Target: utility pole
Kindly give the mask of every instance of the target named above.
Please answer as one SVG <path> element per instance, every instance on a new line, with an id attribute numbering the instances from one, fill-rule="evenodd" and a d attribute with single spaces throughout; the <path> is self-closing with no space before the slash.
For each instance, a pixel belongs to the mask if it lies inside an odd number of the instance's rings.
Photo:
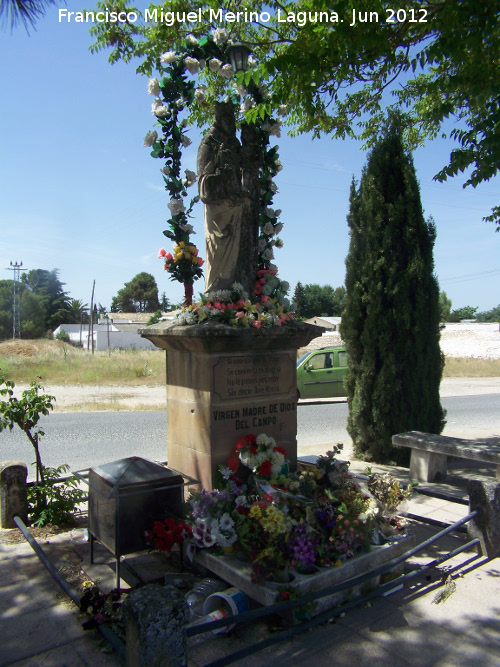
<path id="1" fill-rule="evenodd" d="M 10 266 L 6 269 L 14 271 L 13 294 L 13 303 L 12 307 L 13 325 L 13 339 L 20 338 L 21 334 L 20 329 L 20 312 L 19 293 L 20 275 L 20 271 L 26 271 L 26 269 L 21 269 L 23 263 L 14 262 L 10 261 Z"/>

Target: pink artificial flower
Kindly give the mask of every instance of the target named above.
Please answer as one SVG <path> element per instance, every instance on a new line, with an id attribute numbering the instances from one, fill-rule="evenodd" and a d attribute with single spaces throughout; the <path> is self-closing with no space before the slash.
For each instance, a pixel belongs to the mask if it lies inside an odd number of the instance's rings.
<path id="1" fill-rule="evenodd" d="M 158 257 L 160 259 L 166 256 L 166 252 L 164 248 L 162 248 L 159 250 Z"/>
<path id="2" fill-rule="evenodd" d="M 257 320 L 254 320 L 251 325 L 258 329 L 262 328 L 261 327 L 261 321 Z"/>
<path id="3" fill-rule="evenodd" d="M 170 252 L 166 254 L 165 257 L 166 260 L 171 261 L 173 260 L 173 257 L 171 253 Z"/>
<path id="4" fill-rule="evenodd" d="M 269 299 L 269 296 L 265 295 L 261 295 L 260 299 L 262 303 L 266 303 Z"/>
<path id="5" fill-rule="evenodd" d="M 260 284 L 263 285 L 266 283 L 266 279 L 267 278 L 263 277 L 259 279 Z"/>
<path id="6" fill-rule="evenodd" d="M 240 299 L 240 300 L 236 302 L 235 306 L 238 308 L 243 308 L 245 303 L 243 299 Z"/>
<path id="7" fill-rule="evenodd" d="M 260 282 L 258 280 L 255 284 L 254 288 L 254 292 L 256 295 L 260 295 L 262 292 L 262 286 Z"/>
<path id="8" fill-rule="evenodd" d="M 245 315 L 246 314 L 242 311 L 238 311 L 236 314 L 236 318 L 240 319 L 244 317 Z"/>
<path id="9" fill-rule="evenodd" d="M 204 263 L 204 260 L 202 258 L 198 257 L 197 259 L 197 263 L 200 268 Z"/>
<path id="10" fill-rule="evenodd" d="M 199 250 L 197 247 L 193 253 L 194 256 L 198 256 Z"/>
<path id="11" fill-rule="evenodd" d="M 288 315 L 289 319 L 294 319 L 294 313 L 292 312 L 291 311 Z"/>

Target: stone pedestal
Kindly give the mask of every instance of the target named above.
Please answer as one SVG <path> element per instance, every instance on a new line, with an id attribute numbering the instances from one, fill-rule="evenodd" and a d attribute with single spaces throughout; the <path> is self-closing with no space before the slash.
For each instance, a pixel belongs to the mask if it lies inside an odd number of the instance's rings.
<path id="1" fill-rule="evenodd" d="M 206 323 L 189 326 L 165 325 L 161 323 L 141 330 L 141 335 L 166 351 L 167 379 L 167 454 L 169 467 L 199 480 L 204 488 L 213 489 L 214 476 L 218 466 L 226 463 L 238 437 L 250 434 L 265 433 L 275 438 L 278 444 L 284 447 L 293 467 L 296 462 L 297 405 L 296 372 L 297 349 L 306 345 L 323 332 L 322 328 L 302 323 L 291 323 L 285 326 L 262 330 L 237 328 L 215 323 Z"/>

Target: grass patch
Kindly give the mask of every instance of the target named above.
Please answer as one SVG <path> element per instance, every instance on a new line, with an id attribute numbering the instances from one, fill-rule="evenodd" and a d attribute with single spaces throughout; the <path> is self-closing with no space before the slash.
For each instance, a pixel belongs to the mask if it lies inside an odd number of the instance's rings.
<path id="1" fill-rule="evenodd" d="M 466 358 L 446 357 L 443 377 L 500 377 L 500 359 L 480 359 Z"/>
<path id="2" fill-rule="evenodd" d="M 14 340 L 0 343 L 0 369 L 5 378 L 18 383 L 28 384 L 39 376 L 44 384 L 95 385 L 140 385 L 152 386 L 165 384 L 165 353 L 161 350 L 112 350 L 110 355 L 106 350 L 93 353 L 81 348 L 77 348 L 61 341 L 41 340 L 30 341 Z"/>

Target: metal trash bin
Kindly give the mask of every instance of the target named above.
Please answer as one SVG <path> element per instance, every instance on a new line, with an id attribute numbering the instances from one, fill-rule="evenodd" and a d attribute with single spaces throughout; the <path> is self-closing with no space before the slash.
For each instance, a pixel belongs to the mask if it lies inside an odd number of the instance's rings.
<path id="1" fill-rule="evenodd" d="M 88 508 L 90 548 L 90 562 L 93 563 L 93 543 L 95 538 L 116 557 L 116 588 L 119 588 L 120 576 L 120 556 L 146 549 L 144 533 L 150 528 L 154 520 L 159 520 L 169 516 L 182 517 L 183 495 L 184 481 L 182 475 L 159 464 L 137 457 L 130 457 L 89 469 L 89 485 Z"/>

